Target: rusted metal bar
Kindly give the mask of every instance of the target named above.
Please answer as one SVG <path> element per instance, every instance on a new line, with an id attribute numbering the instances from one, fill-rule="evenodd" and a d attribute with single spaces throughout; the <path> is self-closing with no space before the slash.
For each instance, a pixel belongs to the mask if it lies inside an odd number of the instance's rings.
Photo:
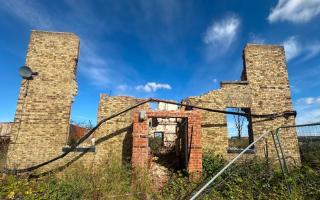
<path id="1" fill-rule="evenodd" d="M 153 98 L 148 98 L 148 99 L 121 111 L 99 121 L 97 125 L 90 130 L 81 138 L 75 144 L 71 146 L 69 150 L 54 158 L 42 163 L 27 168 L 21 169 L 8 169 L 6 168 L 2 170 L 0 170 L 0 172 L 9 174 L 13 174 L 29 172 L 37 169 L 48 164 L 60 159 L 66 156 L 71 152 L 75 150 L 78 145 L 79 145 L 91 136 L 103 123 L 129 111 L 140 106 L 150 102 L 160 102 L 177 105 L 182 106 L 187 106 L 191 108 L 196 108 L 196 109 L 225 114 L 239 115 L 243 116 L 247 116 L 261 118 L 272 118 L 284 116 L 289 114 L 290 115 L 294 115 L 297 113 L 294 111 L 290 111 L 282 113 L 265 114 L 263 115 L 251 114 L 235 112 L 207 108 L 191 105 L 190 105 L 183 103 L 179 103 L 172 101 L 165 100 Z"/>
<path id="2" fill-rule="evenodd" d="M 153 102 L 161 102 L 180 106 L 184 106 L 192 108 L 197 108 L 195 109 L 203 110 L 211 112 L 221 113 L 226 114 L 238 115 L 247 117 L 262 118 L 273 118 L 285 116 L 285 117 L 292 116 L 296 116 L 296 111 L 287 111 L 280 113 L 262 114 L 263 115 L 257 114 L 252 114 L 244 113 L 229 111 L 214 109 L 191 105 L 184 103 L 180 103 L 172 101 L 165 100 L 153 98 L 149 99 Z"/>

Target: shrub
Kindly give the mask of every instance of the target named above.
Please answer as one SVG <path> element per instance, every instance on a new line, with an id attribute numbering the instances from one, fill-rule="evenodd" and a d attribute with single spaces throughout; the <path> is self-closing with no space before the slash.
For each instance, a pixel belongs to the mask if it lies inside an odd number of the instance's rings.
<path id="1" fill-rule="evenodd" d="M 108 156 L 110 158 L 99 167 L 93 167 L 89 169 L 80 164 L 76 164 L 68 168 L 63 175 L 58 177 L 53 175 L 36 179 L 29 180 L 21 177 L 9 176 L 0 179 L 0 199 L 55 199 L 59 200 L 78 199 L 182 199 L 190 195 L 195 189 L 199 189 L 204 182 L 200 184 L 192 181 L 184 171 L 179 171 L 173 174 L 169 181 L 161 191 L 155 191 L 152 187 L 152 183 L 146 171 L 136 171 L 139 176 L 133 175 L 129 166 L 124 165 L 114 157 Z M 289 177 L 288 176 L 285 180 L 280 170 L 274 169 L 267 165 L 265 161 L 254 159 L 254 160 L 237 163 L 219 177 L 201 196 L 202 199 L 300 199 L 320 199 L 320 169 L 305 166 L 291 170 Z M 221 156 L 216 155 L 211 152 L 205 152 L 203 158 L 203 173 L 204 177 L 210 178 L 219 171 L 225 163 Z M 292 188 L 292 195 L 289 197 L 286 183 L 290 183 Z"/>
<path id="2" fill-rule="evenodd" d="M 203 156 L 203 160 L 202 164 L 203 168 L 203 176 L 206 177 L 211 176 L 218 172 L 218 170 L 222 168 L 225 162 L 221 155 L 216 155 L 214 152 L 210 151 L 205 151 L 205 152 Z"/>
<path id="3" fill-rule="evenodd" d="M 135 181 L 137 187 L 132 187 L 132 175 L 131 170 L 127 165 L 123 165 L 119 160 L 111 155 L 109 155 L 108 160 L 100 165 L 102 167 L 84 167 L 81 163 L 75 164 L 66 169 L 62 175 L 58 177 L 53 175 L 31 180 L 24 178 L 12 176 L 7 176 L 0 181 L 0 199 L 55 199 L 59 200 L 88 199 L 140 199 L 142 197 L 150 196 L 152 193 L 151 187 L 147 178 L 140 179 L 139 181 Z"/>
<path id="4" fill-rule="evenodd" d="M 162 138 L 158 137 L 149 137 L 149 142 L 148 140 L 150 148 L 152 154 L 156 154 L 160 153 L 160 150 L 163 144 Z"/>

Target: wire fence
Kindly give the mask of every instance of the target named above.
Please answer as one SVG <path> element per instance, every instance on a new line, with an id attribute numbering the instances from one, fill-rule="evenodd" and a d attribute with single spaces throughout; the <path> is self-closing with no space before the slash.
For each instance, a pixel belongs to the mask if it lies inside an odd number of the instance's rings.
<path id="1" fill-rule="evenodd" d="M 203 184 L 199 185 L 198 187 L 185 198 L 176 198 L 179 199 L 186 199 L 190 200 L 195 199 L 229 199 L 294 199 L 288 191 L 288 178 L 284 177 L 282 172 L 279 170 L 275 170 L 270 162 L 264 162 L 260 160 L 252 159 L 247 159 L 240 162 L 236 163 L 229 168 L 220 176 L 209 186 L 203 190 L 201 194 L 194 198 L 192 198 L 196 191 L 205 185 Z M 206 180 L 209 181 L 209 178 Z"/>
<path id="2" fill-rule="evenodd" d="M 301 161 L 301 164 L 304 165 L 315 168 L 319 168 L 320 164 L 320 123 L 313 123 L 315 124 L 310 124 L 294 126 L 282 127 L 279 131 L 279 135 L 282 141 L 284 149 L 288 149 L 287 147 L 294 144 L 292 144 L 286 141 L 287 137 L 290 137 L 292 133 L 293 134 L 297 134 L 298 144 Z M 289 152 L 284 152 L 285 154 Z M 287 159 L 290 160 L 290 158 Z"/>
<path id="3" fill-rule="evenodd" d="M 298 141 L 301 158 L 302 164 L 308 165 L 314 167 L 319 167 L 320 165 L 320 124 L 311 126 L 303 127 L 298 127 L 297 129 Z"/>
<path id="4" fill-rule="evenodd" d="M 283 151 L 283 155 L 286 162 L 290 166 L 290 170 L 286 172 L 278 170 L 274 170 L 274 164 L 279 165 L 281 160 L 280 158 L 275 162 L 268 162 L 268 160 L 257 162 L 253 159 L 247 159 L 243 162 L 230 165 L 211 185 L 209 179 L 206 181 L 207 185 L 201 183 L 189 198 L 192 199 L 207 199 L 222 194 L 226 197 L 229 194 L 223 194 L 232 191 L 246 191 L 248 194 L 235 194 L 235 196 L 241 196 L 247 198 L 251 198 L 251 196 L 246 196 L 250 193 L 254 199 L 263 199 L 267 196 L 271 197 L 273 194 L 275 199 L 281 198 L 294 199 L 303 199 L 311 197 L 319 197 L 320 193 L 318 187 L 314 183 L 319 182 L 312 177 L 319 177 L 320 161 L 320 123 L 292 126 L 287 126 L 279 127 L 274 133 L 279 139 Z M 306 166 L 316 170 L 312 173 L 304 168 Z M 235 187 L 232 189 L 228 190 L 228 187 Z M 223 171 L 222 167 L 221 170 L 216 175 Z M 197 190 L 199 196 L 195 195 Z M 299 197 L 300 193 L 304 195 Z M 234 188 L 239 187 L 239 190 Z M 253 189 L 251 187 L 258 187 Z M 301 191 L 307 191 L 305 193 Z"/>

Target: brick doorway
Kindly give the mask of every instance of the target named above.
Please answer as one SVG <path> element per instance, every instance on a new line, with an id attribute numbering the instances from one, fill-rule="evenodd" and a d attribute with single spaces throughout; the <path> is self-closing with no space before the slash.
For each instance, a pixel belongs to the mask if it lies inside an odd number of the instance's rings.
<path id="1" fill-rule="evenodd" d="M 152 124 L 153 119 L 177 119 L 177 137 L 175 140 L 175 147 L 176 159 L 178 159 L 181 167 L 182 168 L 186 169 L 188 173 L 192 174 L 194 173 L 201 174 L 202 170 L 202 157 L 201 134 L 201 127 L 200 112 L 195 110 L 183 111 L 185 110 L 165 111 L 137 110 L 134 112 L 133 127 L 133 135 L 132 158 L 132 164 L 133 168 L 140 167 L 149 169 L 150 165 L 150 160 L 152 157 L 149 141 L 150 131 L 150 124 Z"/>

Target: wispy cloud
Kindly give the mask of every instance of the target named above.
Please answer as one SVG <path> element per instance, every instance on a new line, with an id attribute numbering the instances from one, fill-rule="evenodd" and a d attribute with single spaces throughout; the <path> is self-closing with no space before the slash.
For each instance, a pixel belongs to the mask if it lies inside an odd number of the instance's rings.
<path id="1" fill-rule="evenodd" d="M 285 48 L 286 57 L 288 61 L 294 58 L 300 54 L 301 50 L 300 48 L 301 48 L 298 42 L 295 37 L 291 36 L 293 37 L 290 37 L 286 40 L 283 42 L 284 50 Z"/>
<path id="2" fill-rule="evenodd" d="M 89 41 L 83 40 L 81 44 L 81 47 L 79 61 L 79 69 L 82 74 L 90 80 L 94 85 L 99 86 L 104 86 L 109 83 L 110 83 L 110 78 L 109 80 L 110 75 L 109 71 L 109 67 L 106 60 L 96 53 L 95 45 Z"/>
<path id="3" fill-rule="evenodd" d="M 297 110 L 298 115 L 297 116 L 297 123 L 301 123 L 299 124 L 305 123 L 316 122 L 320 121 L 320 97 L 308 97 L 304 98 L 301 98 L 296 101 L 295 106 Z"/>
<path id="4" fill-rule="evenodd" d="M 231 45 L 235 39 L 240 25 L 240 19 L 234 15 L 225 18 L 220 21 L 217 21 L 213 22 L 213 24 L 209 26 L 204 36 L 203 41 L 207 46 L 211 54 L 214 50 L 217 53 L 222 53 L 228 50 Z"/>
<path id="5" fill-rule="evenodd" d="M 165 84 L 153 82 L 149 82 L 144 85 L 139 85 L 135 87 L 137 90 L 141 90 L 147 92 L 154 92 L 160 89 L 170 90 L 172 89 L 170 85 L 169 84 Z"/>
<path id="6" fill-rule="evenodd" d="M 294 23 L 301 23 L 310 21 L 313 18 L 320 14 L 320 1 L 318 0 L 279 0 L 275 8 L 274 7 L 268 17 L 268 22 L 272 23 L 280 21 L 288 21 Z"/>
<path id="7" fill-rule="evenodd" d="M 306 48 L 309 53 L 305 56 L 304 60 L 307 60 L 314 57 L 319 54 L 320 54 L 320 42 L 316 41 L 317 42 L 314 42 L 306 47 Z"/>
<path id="8" fill-rule="evenodd" d="M 128 77 L 135 77 L 136 73 L 134 69 L 115 56 L 109 54 L 105 57 L 103 56 L 106 52 L 106 48 L 101 52 L 101 45 L 88 32 L 86 26 L 90 26 L 94 24 L 95 30 L 100 30 L 103 25 L 100 20 L 95 14 L 89 4 L 83 1 L 68 0 L 64 1 L 65 5 L 70 8 L 66 18 L 59 16 L 51 16 L 48 7 L 47 7 L 39 1 L 14 0 L 6 1 L 0 0 L 3 6 L 0 9 L 2 8 L 12 15 L 33 28 L 37 29 L 53 31 L 58 31 L 71 30 L 81 37 L 79 64 L 78 70 L 82 76 L 89 80 L 91 84 L 100 87 L 110 87 L 114 86 Z M 80 26 L 74 21 L 80 21 L 82 26 Z"/>
<path id="9" fill-rule="evenodd" d="M 33 28 L 40 29 L 50 30 L 54 29 L 54 26 L 52 21 L 50 17 L 41 4 L 40 5 L 37 1 L 19 0 L 12 0 L 8 1 L 4 0 L 0 0 L 1 4 L 0 10 L 2 8 L 1 7 L 10 14 L 22 20 L 28 24 Z"/>
<path id="10" fill-rule="evenodd" d="M 288 61 L 289 61 L 299 56 L 301 56 L 301 60 L 304 61 L 312 58 L 319 54 L 320 54 L 320 43 L 317 41 L 310 42 L 306 43 L 303 43 L 296 38 L 295 36 L 292 36 L 288 38 L 282 43 L 285 49 L 286 57 Z"/>
<path id="11" fill-rule="evenodd" d="M 302 98 L 297 100 L 298 104 L 303 104 L 307 105 L 318 104 L 320 105 L 320 97 L 306 97 L 308 98 Z"/>

